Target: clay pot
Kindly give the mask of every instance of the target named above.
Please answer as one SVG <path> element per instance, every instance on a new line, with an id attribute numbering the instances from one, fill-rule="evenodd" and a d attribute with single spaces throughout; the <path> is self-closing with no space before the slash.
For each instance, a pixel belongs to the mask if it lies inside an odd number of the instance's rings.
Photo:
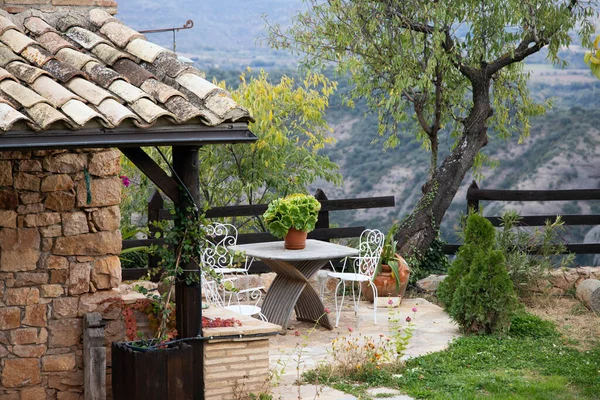
<path id="1" fill-rule="evenodd" d="M 284 238 L 284 243 L 285 249 L 292 250 L 299 250 L 304 249 L 306 245 L 307 233 L 303 231 L 297 230 L 293 228 L 290 228 L 287 234 Z"/>
<path id="2" fill-rule="evenodd" d="M 396 280 L 390 266 L 385 264 L 382 265 L 382 271 L 374 278 L 373 283 L 377 289 L 378 293 L 378 297 L 393 297 L 404 296 L 407 286 L 410 274 L 410 270 L 405 260 L 400 255 L 394 254 L 399 266 L 400 284 L 398 290 L 396 287 Z M 370 285 L 366 282 L 362 282 L 362 291 L 366 299 L 371 302 L 374 302 L 374 294 Z"/>

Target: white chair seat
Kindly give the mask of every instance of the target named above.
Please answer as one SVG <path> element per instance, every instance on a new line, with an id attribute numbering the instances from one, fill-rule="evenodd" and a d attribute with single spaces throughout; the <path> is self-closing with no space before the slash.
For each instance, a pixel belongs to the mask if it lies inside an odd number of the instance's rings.
<path id="1" fill-rule="evenodd" d="M 341 273 L 332 272 L 328 273 L 329 277 L 348 281 L 365 282 L 370 280 L 371 279 L 367 276 L 362 274 L 354 273 Z"/>
<path id="2" fill-rule="evenodd" d="M 250 316 L 254 315 L 261 314 L 261 308 L 257 306 L 249 305 L 228 305 L 230 306 L 226 306 L 223 308 L 243 315 Z"/>
<path id="3" fill-rule="evenodd" d="M 217 273 L 224 275 L 231 274 L 246 274 L 247 270 L 244 268 L 213 268 L 213 270 Z"/>

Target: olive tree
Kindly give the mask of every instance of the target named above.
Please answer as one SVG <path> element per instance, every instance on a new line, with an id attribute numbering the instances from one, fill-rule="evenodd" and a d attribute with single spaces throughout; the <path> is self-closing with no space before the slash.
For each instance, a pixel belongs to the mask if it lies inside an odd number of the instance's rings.
<path id="1" fill-rule="evenodd" d="M 571 43 L 570 31 L 578 29 L 585 46 L 592 30 L 590 19 L 594 13 L 591 3 L 575 0 L 456 0 L 448 1 L 426 0 L 307 0 L 307 10 L 297 14 L 288 28 L 271 24 L 269 38 L 273 47 L 287 49 L 301 56 L 302 63 L 309 68 L 334 66 L 339 74 L 348 75 L 354 84 L 352 98 L 363 98 L 379 118 L 379 134 L 386 136 L 385 146 L 397 146 L 399 127 L 409 126 L 416 137 L 431 153 L 428 178 L 422 187 L 422 196 L 410 214 L 402 223 L 397 236 L 399 247 L 404 255 L 424 254 L 436 234 L 440 223 L 467 172 L 485 164 L 487 158 L 479 152 L 488 142 L 490 133 L 505 138 L 518 133 L 522 138 L 529 134 L 529 116 L 542 114 L 546 105 L 533 103 L 526 85 L 528 73 L 523 67 L 523 60 L 546 47 L 550 61 L 559 65 L 558 49 Z M 440 160 L 440 139 L 444 135 L 451 144 L 448 155 Z"/>

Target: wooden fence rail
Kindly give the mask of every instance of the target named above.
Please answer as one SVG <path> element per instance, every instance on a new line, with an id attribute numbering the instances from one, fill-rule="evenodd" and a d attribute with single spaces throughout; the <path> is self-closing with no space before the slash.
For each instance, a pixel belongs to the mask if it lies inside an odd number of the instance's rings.
<path id="1" fill-rule="evenodd" d="M 600 200 L 600 189 L 554 190 L 510 190 L 480 189 L 474 180 L 466 192 L 467 210 L 472 209 L 479 210 L 480 201 L 516 201 L 520 202 L 531 201 L 568 201 L 591 200 Z M 600 215 L 565 215 L 560 217 L 566 226 L 589 225 L 600 225 Z M 580 254 L 600 254 L 600 243 L 567 243 L 565 252 Z M 522 226 L 544 226 L 547 220 L 555 220 L 558 215 L 539 215 L 535 216 L 522 216 L 517 225 Z M 442 247 L 446 254 L 455 254 L 461 244 L 448 244 Z M 501 225 L 501 218 L 497 216 L 486 217 L 496 228 Z"/>
<path id="2" fill-rule="evenodd" d="M 359 237 L 365 227 L 361 226 L 342 227 L 332 228 L 329 222 L 329 213 L 333 211 L 395 207 L 395 201 L 394 196 L 329 200 L 321 189 L 317 189 L 315 196 L 321 204 L 321 208 L 315 230 L 308 234 L 308 238 L 326 241 L 333 239 Z M 267 204 L 258 204 L 256 205 L 245 205 L 210 208 L 205 214 L 207 218 L 249 217 L 262 215 L 267 208 Z M 164 208 L 164 200 L 159 193 L 155 192 L 148 204 L 148 225 L 151 235 L 157 231 L 153 225 L 154 221 L 173 219 L 171 213 Z M 280 240 L 266 232 L 240 233 L 237 240 L 240 244 L 274 241 Z M 163 239 L 136 239 L 136 240 L 123 240 L 123 249 L 141 246 L 147 246 L 164 243 Z M 147 274 L 148 268 L 140 268 L 138 269 L 123 269 L 123 280 L 138 279 Z M 255 272 L 271 271 L 261 261 L 254 261 L 250 272 Z M 149 269 L 156 268 L 157 260 L 150 256 L 149 262 Z"/>

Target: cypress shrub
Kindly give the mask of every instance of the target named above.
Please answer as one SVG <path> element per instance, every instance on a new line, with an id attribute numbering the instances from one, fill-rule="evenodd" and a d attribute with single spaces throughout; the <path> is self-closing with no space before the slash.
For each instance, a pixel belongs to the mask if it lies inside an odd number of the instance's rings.
<path id="1" fill-rule="evenodd" d="M 501 251 L 495 250 L 495 230 L 489 221 L 477 214 L 472 214 L 468 216 L 465 232 L 465 241 L 455 260 L 450 267 L 448 278 L 439 286 L 439 297 L 449 314 L 459 325 L 465 333 L 480 334 L 503 333 L 507 331 L 510 326 L 510 322 L 518 304 L 511 280 L 506 269 L 506 260 Z"/>

